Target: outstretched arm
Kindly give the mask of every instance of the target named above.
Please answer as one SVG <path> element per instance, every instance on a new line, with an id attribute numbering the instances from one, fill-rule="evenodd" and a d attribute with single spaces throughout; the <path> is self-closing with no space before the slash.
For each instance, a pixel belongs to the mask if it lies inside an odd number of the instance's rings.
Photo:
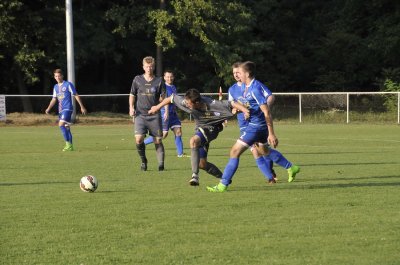
<path id="1" fill-rule="evenodd" d="M 250 113 L 248 109 L 241 104 L 233 101 L 229 101 L 231 102 L 231 106 L 235 109 L 236 109 L 244 113 L 245 119 L 248 119 L 250 117 Z"/>
<path id="2" fill-rule="evenodd" d="M 172 100 L 172 96 L 167 98 L 166 98 L 157 105 L 151 107 L 151 109 L 147 112 L 150 114 L 155 114 L 157 112 L 163 107 L 169 104 L 171 104 Z"/>

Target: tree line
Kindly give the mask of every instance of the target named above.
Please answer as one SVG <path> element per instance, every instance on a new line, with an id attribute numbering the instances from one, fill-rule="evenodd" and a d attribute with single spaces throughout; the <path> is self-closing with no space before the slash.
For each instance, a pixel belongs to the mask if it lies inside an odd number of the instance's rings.
<path id="1" fill-rule="evenodd" d="M 133 77 L 142 72 L 142 57 L 151 55 L 158 59 L 158 73 L 167 68 L 174 70 L 179 93 L 193 87 L 203 92 L 216 92 L 221 85 L 225 93 L 232 83 L 231 64 L 237 61 L 251 60 L 257 64 L 257 78 L 266 84 L 275 92 L 342 91 L 374 91 L 383 90 L 386 81 L 400 82 L 400 1 L 386 0 L 217 0 L 108 0 L 86 1 L 82 0 L 73 2 L 76 85 L 80 94 L 107 93 L 128 93 Z M 0 4 L 0 94 L 50 94 L 53 83 L 52 70 L 60 67 L 67 73 L 66 49 L 65 0 L 3 0 Z"/>

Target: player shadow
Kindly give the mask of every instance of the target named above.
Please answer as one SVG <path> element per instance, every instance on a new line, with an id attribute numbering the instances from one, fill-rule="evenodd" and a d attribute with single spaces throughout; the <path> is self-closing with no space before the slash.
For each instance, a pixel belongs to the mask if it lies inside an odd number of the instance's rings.
<path id="1" fill-rule="evenodd" d="M 348 188 L 361 187 L 359 188 L 368 187 L 387 187 L 400 186 L 400 181 L 398 182 L 391 182 L 379 183 L 375 182 L 357 183 L 346 183 L 324 184 L 311 184 L 307 185 L 306 182 L 301 183 L 301 185 L 297 185 L 294 183 L 287 185 L 283 185 L 279 186 L 279 183 L 272 186 L 262 185 L 258 186 L 246 187 L 232 187 L 232 189 L 229 189 L 229 192 L 255 191 L 262 191 L 271 192 L 274 190 L 298 190 L 321 189 L 331 189 L 344 188 Z"/>
<path id="2" fill-rule="evenodd" d="M 0 183 L 0 186 L 16 186 L 33 185 L 45 185 L 62 184 L 67 184 L 76 183 L 71 181 L 69 182 L 48 182 L 42 181 L 44 182 L 30 182 L 14 183 L 10 182 L 6 183 Z"/>

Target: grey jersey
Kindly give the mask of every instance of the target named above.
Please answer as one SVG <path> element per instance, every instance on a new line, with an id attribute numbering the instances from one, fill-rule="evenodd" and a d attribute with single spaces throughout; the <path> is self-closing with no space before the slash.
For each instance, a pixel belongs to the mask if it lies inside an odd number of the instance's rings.
<path id="1" fill-rule="evenodd" d="M 160 97 L 164 97 L 166 89 L 161 77 L 155 77 L 149 82 L 145 79 L 143 75 L 139 75 L 134 78 L 132 84 L 130 94 L 135 96 L 135 100 L 134 104 L 136 115 L 149 115 L 148 112 L 152 106 L 157 105 L 160 101 Z"/>
<path id="2" fill-rule="evenodd" d="M 211 98 L 202 96 L 201 99 L 202 103 L 205 103 L 205 107 L 203 110 L 191 109 L 188 108 L 184 97 L 173 94 L 171 97 L 171 102 L 175 104 L 178 108 L 186 112 L 191 114 L 194 119 L 196 123 L 196 127 L 204 127 L 206 128 L 212 126 L 216 126 L 221 124 L 227 119 L 233 116 L 232 112 L 232 108 L 230 102 L 226 100 L 221 101 L 215 100 Z"/>

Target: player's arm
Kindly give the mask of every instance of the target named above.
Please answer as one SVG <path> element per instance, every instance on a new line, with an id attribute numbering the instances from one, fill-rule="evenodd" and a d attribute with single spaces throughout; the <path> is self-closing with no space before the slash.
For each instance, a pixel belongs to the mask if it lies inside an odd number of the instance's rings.
<path id="1" fill-rule="evenodd" d="M 269 108 L 267 104 L 263 104 L 259 106 L 261 107 L 260 108 L 264 114 L 268 129 L 268 142 L 275 148 L 278 144 L 278 139 L 275 134 L 273 125 L 273 121 L 271 113 Z"/>
<path id="2" fill-rule="evenodd" d="M 135 96 L 131 94 L 129 96 L 129 114 L 131 117 L 135 115 L 135 110 L 134 106 L 135 100 Z"/>
<path id="3" fill-rule="evenodd" d="M 84 105 L 83 104 L 83 103 L 79 95 L 77 94 L 74 95 L 74 96 L 76 100 L 79 104 L 81 109 L 81 113 L 85 115 L 87 112 L 87 111 Z"/>
<path id="4" fill-rule="evenodd" d="M 245 119 L 248 119 L 250 117 L 250 113 L 248 109 L 241 104 L 233 101 L 230 101 L 231 103 L 232 108 L 240 111 L 244 113 Z"/>
<path id="5" fill-rule="evenodd" d="M 267 102 L 267 103 L 270 109 L 271 109 L 271 108 L 275 101 L 275 96 L 274 95 L 270 95 L 269 97 L 268 95 Z"/>
<path id="6" fill-rule="evenodd" d="M 56 104 L 57 100 L 55 97 L 53 97 L 50 102 L 46 110 L 45 111 L 46 114 L 50 114 L 49 113 L 52 107 Z"/>
<path id="7" fill-rule="evenodd" d="M 147 112 L 150 114 L 154 114 L 158 112 L 161 108 L 167 105 L 172 103 L 172 100 L 173 96 L 169 96 L 171 97 L 166 98 L 157 105 L 151 107 L 151 109 Z"/>

